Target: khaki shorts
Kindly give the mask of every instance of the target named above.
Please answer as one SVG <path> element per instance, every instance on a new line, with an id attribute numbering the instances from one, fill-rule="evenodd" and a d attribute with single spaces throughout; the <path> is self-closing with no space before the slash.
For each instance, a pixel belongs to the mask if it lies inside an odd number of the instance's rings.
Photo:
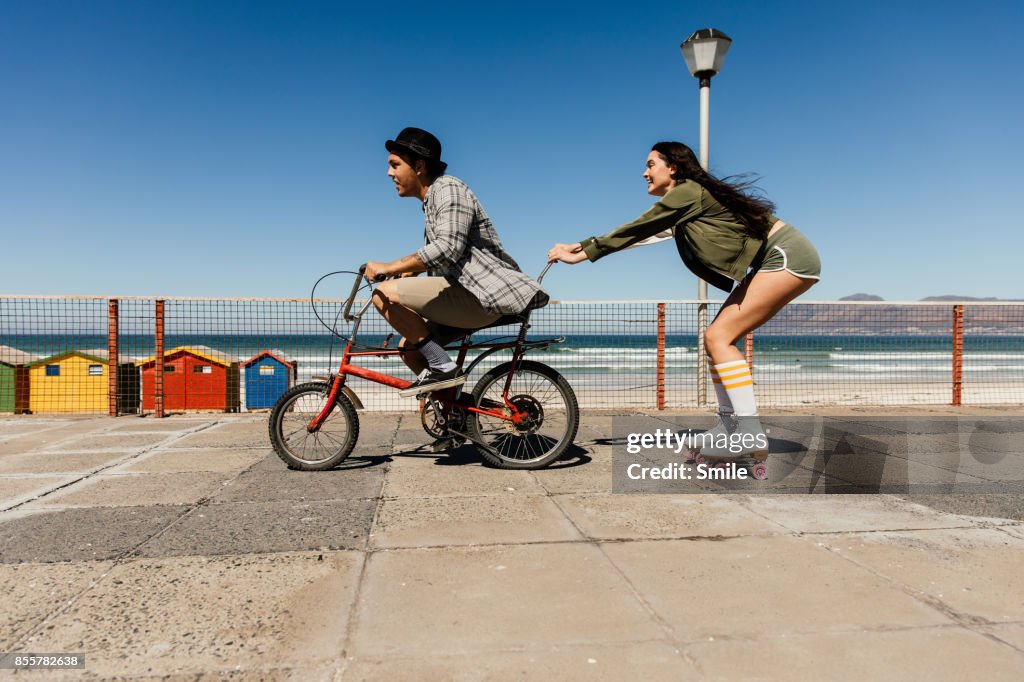
<path id="1" fill-rule="evenodd" d="M 821 269 L 819 256 L 815 248 L 805 236 L 789 224 L 785 224 L 766 240 L 764 253 L 760 262 L 752 264 L 752 270 L 760 272 L 771 272 L 784 270 L 803 279 L 819 280 Z"/>
<path id="2" fill-rule="evenodd" d="M 443 277 L 418 276 L 398 279 L 396 283 L 400 304 L 415 311 L 427 320 L 432 333 L 437 333 L 439 325 L 461 329 L 476 329 L 485 327 L 500 318 L 500 314 L 488 312 L 473 295 L 460 284 L 451 282 Z"/>

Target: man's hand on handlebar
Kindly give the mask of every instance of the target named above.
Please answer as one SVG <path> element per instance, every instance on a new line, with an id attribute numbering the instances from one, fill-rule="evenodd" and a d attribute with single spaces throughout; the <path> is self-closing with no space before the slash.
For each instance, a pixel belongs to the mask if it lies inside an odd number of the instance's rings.
<path id="1" fill-rule="evenodd" d="M 385 280 L 390 276 L 387 272 L 388 263 L 376 262 L 371 261 L 366 263 L 364 275 L 369 282 L 379 282 Z"/>
<path id="2" fill-rule="evenodd" d="M 397 260 L 387 263 L 369 261 L 365 267 L 365 276 L 368 281 L 382 281 L 389 278 L 414 276 L 429 269 L 415 253 Z"/>

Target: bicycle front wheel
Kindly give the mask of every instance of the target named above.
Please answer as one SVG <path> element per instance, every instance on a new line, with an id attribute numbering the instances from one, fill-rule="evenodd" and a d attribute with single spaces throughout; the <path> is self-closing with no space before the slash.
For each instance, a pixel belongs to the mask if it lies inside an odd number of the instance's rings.
<path id="1" fill-rule="evenodd" d="M 572 443 L 578 429 L 579 411 L 575 395 L 567 381 L 552 368 L 538 362 L 522 361 L 513 373 L 511 363 L 505 363 L 488 371 L 474 387 L 473 398 L 477 408 L 502 411 L 506 417 L 513 414 L 503 398 L 504 389 L 511 375 L 507 396 L 510 403 L 518 410 L 527 414 L 527 419 L 519 424 L 493 416 L 474 413 L 468 423 L 470 436 L 488 447 L 477 444 L 478 451 L 488 463 L 500 468 L 513 469 L 536 469 L 546 466 L 560 457 Z"/>
<path id="2" fill-rule="evenodd" d="M 281 396 L 271 414 L 268 427 L 271 442 L 277 455 L 292 469 L 315 471 L 332 468 L 347 458 L 354 448 L 359 432 L 358 416 L 349 398 L 339 391 L 334 407 L 316 431 L 309 431 L 309 424 L 325 407 L 329 392 L 326 383 L 307 383 L 293 387 Z"/>

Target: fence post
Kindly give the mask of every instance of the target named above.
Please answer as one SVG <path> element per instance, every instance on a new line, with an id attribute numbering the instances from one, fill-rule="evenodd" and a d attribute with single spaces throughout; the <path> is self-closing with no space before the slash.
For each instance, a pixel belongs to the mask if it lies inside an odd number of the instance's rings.
<path id="1" fill-rule="evenodd" d="M 657 368 L 656 377 L 657 387 L 656 391 L 657 401 L 657 410 L 665 410 L 665 325 L 666 319 L 664 303 L 657 303 L 657 309 L 658 313 L 657 320 Z"/>
<path id="2" fill-rule="evenodd" d="M 155 356 L 154 377 L 154 394 L 155 418 L 164 418 L 164 304 L 165 300 L 157 300 L 155 312 Z"/>
<path id="3" fill-rule="evenodd" d="M 963 305 L 954 305 L 953 312 L 952 365 L 952 406 L 961 406 L 962 394 L 963 352 Z"/>
<path id="4" fill-rule="evenodd" d="M 698 373 L 697 382 L 697 404 L 701 407 L 707 405 L 709 362 L 706 352 L 705 340 L 704 335 L 707 327 L 708 303 L 700 302 L 697 309 L 698 316 L 697 323 L 697 350 L 698 358 L 697 369 Z"/>
<path id="5" fill-rule="evenodd" d="M 752 373 L 753 370 L 753 359 L 754 335 L 752 331 L 745 336 L 744 343 L 744 350 L 745 360 Z"/>
<path id="6" fill-rule="evenodd" d="M 118 299 L 109 299 L 108 304 L 108 393 L 109 397 L 108 410 L 109 416 L 115 417 L 119 415 L 118 408 L 118 336 L 119 328 Z"/>

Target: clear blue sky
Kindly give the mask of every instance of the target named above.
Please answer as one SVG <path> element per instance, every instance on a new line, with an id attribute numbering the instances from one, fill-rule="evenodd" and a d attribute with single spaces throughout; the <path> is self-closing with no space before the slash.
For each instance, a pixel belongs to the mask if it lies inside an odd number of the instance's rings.
<path id="1" fill-rule="evenodd" d="M 735 40 L 722 72 L 712 83 L 711 166 L 718 175 L 754 171 L 783 218 L 812 238 L 824 259 L 824 280 L 804 298 L 827 300 L 862 291 L 901 301 L 939 294 L 1024 298 L 1019 261 L 1024 250 L 1020 171 L 1024 146 L 1024 59 L 1020 49 L 1024 4 L 1017 2 L 754 2 L 538 3 L 105 2 L 0 1 L 0 253 L 0 294 L 304 296 L 320 273 L 410 254 L 422 240 L 422 216 L 417 200 L 397 198 L 387 176 L 383 142 L 408 124 L 426 128 L 441 137 L 450 171 L 473 186 L 510 251 L 529 273 L 540 272 L 549 245 L 602 233 L 641 214 L 652 203 L 640 174 L 650 144 L 666 138 L 698 145 L 698 84 L 687 72 L 677 45 L 694 29 L 719 27 Z M 693 298 L 697 283 L 667 243 L 552 271 L 546 288 L 559 299 Z"/>

